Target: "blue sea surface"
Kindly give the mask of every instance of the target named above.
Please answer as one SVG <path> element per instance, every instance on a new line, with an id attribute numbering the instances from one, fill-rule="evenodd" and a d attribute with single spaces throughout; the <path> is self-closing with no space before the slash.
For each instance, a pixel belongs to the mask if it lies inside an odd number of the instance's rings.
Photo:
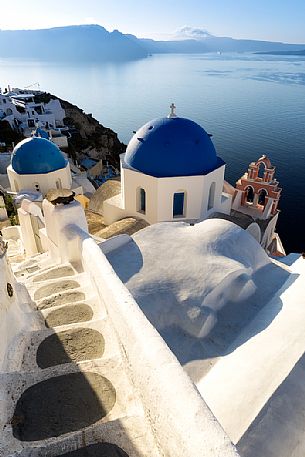
<path id="1" fill-rule="evenodd" d="M 210 133 L 218 153 L 226 162 L 226 179 L 233 184 L 247 169 L 248 164 L 264 154 L 268 155 L 276 167 L 276 176 L 283 190 L 279 206 L 281 210 L 278 229 L 287 252 L 305 251 L 305 57 L 241 54 L 199 54 L 193 55 L 163 54 L 136 61 L 121 63 L 68 64 L 10 59 L 0 59 L 0 87 L 4 88 L 9 84 L 13 87 L 24 87 L 39 81 L 41 88 L 75 104 L 98 119 L 101 123 L 117 132 L 121 141 L 127 143 L 132 136 L 132 132 L 152 118 L 168 115 L 170 102 L 175 101 L 178 116 L 190 118 L 199 123 Z"/>

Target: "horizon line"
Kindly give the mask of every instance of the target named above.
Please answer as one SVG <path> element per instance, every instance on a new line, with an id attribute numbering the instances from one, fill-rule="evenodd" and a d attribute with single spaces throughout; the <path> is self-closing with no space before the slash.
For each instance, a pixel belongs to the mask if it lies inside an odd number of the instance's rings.
<path id="1" fill-rule="evenodd" d="M 186 41 L 190 40 L 197 41 L 205 41 L 203 40 L 199 40 L 193 37 L 179 38 L 175 38 L 172 34 L 168 33 L 164 33 L 152 34 L 156 37 L 143 36 L 139 36 L 131 32 L 122 32 L 116 28 L 110 31 L 104 26 L 100 24 L 96 23 L 80 23 L 78 24 L 73 24 L 59 25 L 46 27 L 40 28 L 42 27 L 24 29 L 16 28 L 17 29 L 7 28 L 0 28 L 0 32 L 7 32 L 30 31 L 49 30 L 66 28 L 79 27 L 98 27 L 102 28 L 108 32 L 108 33 L 112 33 L 116 31 L 124 35 L 133 35 L 139 39 L 151 39 L 155 41 Z M 264 38 L 235 37 L 231 36 L 215 35 L 211 34 L 209 35 L 213 38 L 230 38 L 236 40 L 243 40 L 260 41 L 274 43 L 305 45 L 305 38 L 303 42 L 290 42 L 278 40 L 272 40 Z M 162 36 L 169 36 L 169 38 L 167 39 L 156 38 L 157 35 Z"/>

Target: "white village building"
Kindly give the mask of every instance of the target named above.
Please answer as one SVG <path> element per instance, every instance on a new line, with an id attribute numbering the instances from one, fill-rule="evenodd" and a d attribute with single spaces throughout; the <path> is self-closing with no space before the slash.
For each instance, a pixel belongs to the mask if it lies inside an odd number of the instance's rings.
<path id="1" fill-rule="evenodd" d="M 51 98 L 48 102 L 40 101 L 39 96 L 44 94 L 39 91 L 33 93 L 26 90 L 14 89 L 7 91 L 9 92 L 2 93 L 0 88 L 0 121 L 5 121 L 9 123 L 12 128 L 18 131 L 27 138 L 35 134 L 50 139 L 61 148 L 68 148 L 68 138 L 69 134 L 66 127 L 64 126 L 65 110 L 63 109 L 59 100 L 55 98 Z"/>
<path id="2" fill-rule="evenodd" d="M 47 103 L 35 101 L 35 95 L 40 95 L 23 90 L 22 92 L 17 89 L 12 91 L 5 93 L 0 93 L 0 120 L 5 120 L 9 122 L 12 127 L 22 129 L 25 133 L 36 127 L 34 126 L 39 122 L 41 126 L 54 127 L 64 126 L 63 120 L 65 117 L 65 111 L 61 106 L 59 99 L 52 99 Z"/>

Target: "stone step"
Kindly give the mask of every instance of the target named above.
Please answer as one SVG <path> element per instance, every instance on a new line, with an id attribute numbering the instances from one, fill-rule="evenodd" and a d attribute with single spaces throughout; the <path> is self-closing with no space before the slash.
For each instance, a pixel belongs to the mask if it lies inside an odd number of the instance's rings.
<path id="1" fill-rule="evenodd" d="M 49 279 L 57 279 L 70 276 L 74 276 L 76 273 L 74 269 L 73 269 L 71 265 L 65 265 L 49 269 L 46 271 L 41 271 L 41 272 L 37 274 L 35 273 L 31 276 L 28 278 L 34 282 L 38 282 L 45 281 Z"/>
<path id="2" fill-rule="evenodd" d="M 50 328 L 69 324 L 74 323 L 85 322 L 90 321 L 93 317 L 93 312 L 92 308 L 88 305 L 84 303 L 80 303 L 76 304 L 70 304 L 50 311 L 47 315 L 45 319 L 46 326 Z"/>
<path id="3" fill-rule="evenodd" d="M 70 293 L 68 291 L 66 296 L 62 295 L 58 296 L 53 300 L 42 301 L 37 304 L 37 311 L 45 320 L 45 325 L 50 328 L 82 322 L 94 321 L 107 318 L 107 313 L 105 308 L 101 303 L 99 297 L 92 295 L 91 297 L 78 300 L 80 296 L 78 292 L 72 292 L 71 293 L 72 299 L 66 303 L 62 304 L 56 304 L 66 301 Z M 85 294 L 81 295 L 84 297 Z"/>
<path id="4" fill-rule="evenodd" d="M 116 391 L 112 383 L 106 378 L 95 372 L 76 372 L 50 378 L 35 384 L 24 391 L 17 401 L 11 423 L 14 437 L 21 441 L 41 441 L 85 428 L 105 418 L 112 410 L 116 402 Z"/>
<path id="5" fill-rule="evenodd" d="M 136 416 L 126 416 L 112 421 L 104 422 L 98 422 L 93 425 L 80 430 L 57 437 L 55 437 L 38 442 L 32 442 L 20 441 L 13 437 L 11 440 L 11 445 L 7 452 L 3 451 L 3 456 L 11 455 L 11 449 L 15 449 L 19 457 L 117 457 L 161 457 L 153 438 L 151 431 L 147 426 L 143 416 L 140 415 Z M 107 451 L 106 455 L 103 451 Z"/>
<path id="6" fill-rule="evenodd" d="M 77 289 L 81 289 L 81 292 L 91 295 L 94 293 L 89 277 L 86 273 L 76 273 L 72 276 L 67 276 L 62 278 L 46 279 L 42 280 L 38 282 L 34 282 L 31 280 L 26 280 L 24 283 L 30 295 L 34 301 L 39 301 L 50 298 L 54 295 L 60 294 Z"/>
<path id="7" fill-rule="evenodd" d="M 11 374 L 1 379 L 1 390 L 0 394 L 3 399 L 3 389 L 9 396 L 7 403 L 1 405 L 2 410 L 1 418 L 6 416 L 6 420 L 0 428 L 0 443 L 6 444 L 11 432 L 11 450 L 18 449 L 18 442 L 27 442 L 36 446 L 41 442 L 47 442 L 55 437 L 63 438 L 66 434 L 78 432 L 89 427 L 101 426 L 108 422 L 118 421 L 126 417 L 143 416 L 143 407 L 136 398 L 123 366 L 119 358 L 104 361 L 89 361 L 83 364 L 81 371 L 78 366 L 69 365 L 68 369 L 63 365 L 49 368 L 36 372 Z"/>
<path id="8" fill-rule="evenodd" d="M 57 365 L 80 365 L 88 360 L 107 359 L 120 356 L 120 348 L 112 329 L 107 320 L 99 319 L 94 321 L 86 322 L 86 324 L 80 323 L 64 325 L 56 328 L 45 328 L 28 333 L 22 362 L 20 368 L 20 372 L 33 372 Z"/>
<path id="9" fill-rule="evenodd" d="M 64 292 L 64 291 L 74 289 L 80 288 L 80 286 L 81 286 L 79 282 L 73 279 L 63 279 L 59 281 L 54 282 L 48 281 L 47 284 L 41 286 L 34 291 L 33 297 L 35 301 L 47 298 L 52 295 L 53 295 Z"/>
<path id="10" fill-rule="evenodd" d="M 74 302 L 79 302 L 85 299 L 85 295 L 82 290 L 78 289 L 79 290 L 70 290 L 56 293 L 36 301 L 37 309 L 43 310 L 51 308 L 65 305 L 69 305 Z"/>

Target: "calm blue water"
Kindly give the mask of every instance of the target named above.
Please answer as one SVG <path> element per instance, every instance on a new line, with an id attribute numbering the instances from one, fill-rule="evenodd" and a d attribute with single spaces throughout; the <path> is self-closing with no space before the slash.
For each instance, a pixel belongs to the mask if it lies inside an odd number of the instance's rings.
<path id="1" fill-rule="evenodd" d="M 17 87 L 24 87 L 38 81 L 41 88 L 69 101 L 90 112 L 103 124 L 117 132 L 121 141 L 128 142 L 134 130 L 152 118 L 167 115 L 170 103 L 174 101 L 177 106 L 177 114 L 190 118 L 201 124 L 211 134 L 219 155 L 227 162 L 226 178 L 232 183 L 246 170 L 249 162 L 255 160 L 264 153 L 268 155 L 277 167 L 277 177 L 283 189 L 280 205 L 282 212 L 280 216 L 279 231 L 287 251 L 305 251 L 305 58 L 280 56 L 231 55 L 157 55 L 135 62 L 115 64 L 70 65 L 10 60 L 0 60 L 0 86 L 4 88 L 8 84 Z"/>

